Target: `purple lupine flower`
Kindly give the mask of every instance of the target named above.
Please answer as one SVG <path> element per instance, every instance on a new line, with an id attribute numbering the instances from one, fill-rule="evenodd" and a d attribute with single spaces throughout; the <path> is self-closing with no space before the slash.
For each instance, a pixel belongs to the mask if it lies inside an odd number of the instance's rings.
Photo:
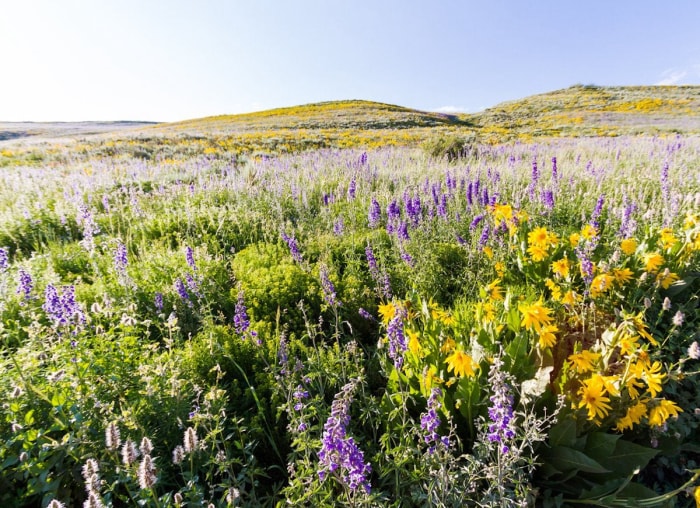
<path id="1" fill-rule="evenodd" d="M 329 473 L 336 473 L 339 480 L 353 491 L 361 487 L 366 493 L 370 492 L 369 476 L 371 472 L 371 465 L 364 462 L 364 455 L 355 442 L 353 438 L 347 435 L 347 428 L 350 422 L 349 411 L 354 391 L 358 382 L 354 380 L 344 386 L 334 399 L 331 408 L 331 414 L 324 425 L 321 449 L 318 454 L 319 458 L 319 479 L 323 482 Z"/>
<path id="2" fill-rule="evenodd" d="M 360 166 L 363 166 L 367 164 L 368 158 L 367 153 L 365 152 L 363 152 L 360 157 L 359 161 L 358 161 Z"/>
<path id="3" fill-rule="evenodd" d="M 545 190 L 542 194 L 542 201 L 544 205 L 548 210 L 552 210 L 554 207 L 554 200 L 553 191 L 551 190 Z"/>
<path id="4" fill-rule="evenodd" d="M 406 315 L 406 311 L 402 308 L 397 308 L 395 314 L 389 322 L 387 327 L 388 355 L 393 361 L 394 365 L 397 370 L 401 370 L 404 360 L 404 353 L 407 348 L 406 340 L 404 330 L 404 319 Z"/>
<path id="5" fill-rule="evenodd" d="M 287 374 L 288 364 L 288 347 L 286 338 L 286 334 L 282 333 L 279 340 L 279 347 L 277 355 L 278 359 L 278 363 L 281 367 L 280 374 L 285 375 Z"/>
<path id="6" fill-rule="evenodd" d="M 45 302 L 42 307 L 45 312 L 56 328 L 60 327 L 73 325 L 77 327 L 85 324 L 86 320 L 85 315 L 75 299 L 75 287 L 71 285 L 64 286 L 61 295 L 58 291 L 52 284 L 48 284 L 45 289 Z"/>
<path id="7" fill-rule="evenodd" d="M 305 390 L 301 385 L 298 385 L 296 390 L 293 393 L 293 397 L 295 401 L 294 409 L 297 411 L 303 410 L 303 405 L 302 401 L 309 397 L 309 392 Z"/>
<path id="8" fill-rule="evenodd" d="M 337 307 L 342 305 L 342 303 L 337 297 L 336 293 L 335 288 L 331 280 L 329 279 L 327 267 L 323 264 L 320 269 L 320 275 L 324 301 L 331 307 Z"/>
<path id="9" fill-rule="evenodd" d="M 594 269 L 591 257 L 592 250 L 589 243 L 587 242 L 584 244 L 580 244 L 576 247 L 575 252 L 579 261 L 582 275 L 586 286 L 589 287 L 593 279 L 593 275 Z"/>
<path id="10" fill-rule="evenodd" d="M 102 199 L 102 203 L 104 210 L 106 214 L 110 214 L 111 209 L 110 207 L 109 198 L 108 194 L 103 194 Z"/>
<path id="11" fill-rule="evenodd" d="M 114 256 L 113 260 L 115 271 L 121 276 L 126 276 L 126 269 L 128 265 L 128 258 L 127 249 L 123 242 L 119 241 L 116 248 L 114 252 Z"/>
<path id="12" fill-rule="evenodd" d="M 663 200 L 668 203 L 669 197 L 669 183 L 668 179 L 669 173 L 669 164 L 667 160 L 663 166 L 660 180 Z"/>
<path id="13" fill-rule="evenodd" d="M 415 196 L 414 198 L 408 198 L 405 202 L 406 215 L 408 216 L 411 222 L 414 227 L 418 225 L 420 221 L 422 214 L 421 202 L 419 197 Z"/>
<path id="14" fill-rule="evenodd" d="M 457 234 L 456 235 L 456 240 L 459 245 L 465 246 L 467 243 L 466 239 L 464 239 L 461 235 Z"/>
<path id="15" fill-rule="evenodd" d="M 185 256 L 187 264 L 193 271 L 197 270 L 196 264 L 194 258 L 194 254 L 193 250 L 190 246 L 186 246 L 185 251 Z"/>
<path id="16" fill-rule="evenodd" d="M 598 230 L 600 227 L 599 220 L 598 220 L 601 214 L 603 207 L 605 199 L 605 194 L 601 194 L 598 199 L 595 207 L 591 216 L 590 224 Z"/>
<path id="17" fill-rule="evenodd" d="M 159 292 L 156 292 L 154 298 L 154 304 L 158 312 L 161 312 L 163 309 L 163 294 Z"/>
<path id="18" fill-rule="evenodd" d="M 480 203 L 482 206 L 486 206 L 490 203 L 490 199 L 489 195 L 488 188 L 484 187 L 482 190 L 482 193 Z"/>
<path id="19" fill-rule="evenodd" d="M 437 431 L 441 423 L 441 421 L 437 413 L 440 408 L 440 404 L 437 399 L 443 394 L 439 388 L 433 388 L 427 402 L 426 412 L 422 413 L 420 418 L 421 424 L 421 428 L 424 432 L 424 442 L 429 445 L 428 452 L 433 454 L 439 442 L 448 447 L 449 447 L 449 437 L 440 435 Z"/>
<path id="20" fill-rule="evenodd" d="M 244 294 L 243 290 L 238 291 L 237 301 L 235 307 L 235 311 L 233 320 L 234 324 L 234 328 L 237 333 L 242 335 L 249 329 L 250 323 L 249 317 L 247 312 L 247 308 L 244 302 Z"/>
<path id="21" fill-rule="evenodd" d="M 375 282 L 379 280 L 379 271 L 374 253 L 372 247 L 368 244 L 365 249 L 365 252 L 371 277 L 375 280 Z"/>
<path id="22" fill-rule="evenodd" d="M 556 182 L 558 178 L 557 158 L 556 157 L 552 157 L 551 162 L 552 160 L 552 180 Z"/>
<path id="23" fill-rule="evenodd" d="M 376 321 L 376 320 L 368 311 L 363 308 L 359 308 L 358 313 L 361 317 L 369 321 Z"/>
<path id="24" fill-rule="evenodd" d="M 373 229 L 377 227 L 381 219 L 381 208 L 379 204 L 375 198 L 372 198 L 368 214 L 368 223 L 369 227 Z"/>
<path id="25" fill-rule="evenodd" d="M 470 224 L 469 228 L 472 232 L 484 218 L 484 217 L 485 216 L 482 214 L 475 216 L 471 223 Z"/>
<path id="26" fill-rule="evenodd" d="M 485 225 L 482 230 L 481 236 L 480 236 L 478 244 L 480 248 L 484 247 L 488 241 L 490 236 L 490 229 L 488 225 Z"/>
<path id="27" fill-rule="evenodd" d="M 633 202 L 629 202 L 624 209 L 620 227 L 619 231 L 619 235 L 623 238 L 628 238 L 634 235 L 636 228 L 636 221 L 632 218 L 632 214 L 636 211 L 636 206 Z"/>
<path id="28" fill-rule="evenodd" d="M 177 278 L 174 283 L 174 287 L 176 291 L 182 300 L 187 303 L 188 306 L 192 307 L 192 303 L 190 299 L 190 296 L 185 285 L 181 279 Z"/>
<path id="29" fill-rule="evenodd" d="M 397 238 L 401 240 L 406 241 L 410 239 L 408 232 L 408 226 L 406 222 L 402 221 L 399 225 L 397 230 L 396 232 Z"/>
<path id="30" fill-rule="evenodd" d="M 493 393 L 494 394 L 490 397 L 491 405 L 488 410 L 489 417 L 491 422 L 488 427 L 488 431 L 487 438 L 492 442 L 498 443 L 500 446 L 499 451 L 504 454 L 510 451 L 509 443 L 515 438 L 515 426 L 513 408 L 514 399 L 511 393 L 511 389 L 507 381 L 507 376 L 501 369 L 503 363 L 499 356 L 494 359 L 489 371 L 489 379 Z"/>
<path id="31" fill-rule="evenodd" d="M 448 195 L 446 194 L 442 194 L 440 201 L 437 208 L 437 213 L 439 217 L 443 218 L 447 218 L 447 201 Z"/>
<path id="32" fill-rule="evenodd" d="M 473 183 L 470 181 L 467 186 L 466 192 L 466 196 L 469 207 L 473 205 Z"/>
<path id="33" fill-rule="evenodd" d="M 21 295 L 23 300 L 27 300 L 30 299 L 33 287 L 33 283 L 31 275 L 26 271 L 24 269 L 20 269 L 18 275 L 18 284 L 16 294 Z"/>
<path id="34" fill-rule="evenodd" d="M 293 234 L 291 236 L 281 232 L 281 237 L 287 244 L 293 259 L 297 262 L 301 264 L 303 260 L 302 255 L 300 251 L 296 240 Z"/>
<path id="35" fill-rule="evenodd" d="M 9 266 L 9 261 L 8 250 L 5 248 L 0 248 L 0 273 L 2 273 L 8 270 Z"/>
<path id="36" fill-rule="evenodd" d="M 348 200 L 352 200 L 355 199 L 356 195 L 356 181 L 354 176 L 350 181 L 347 192 L 347 196 Z"/>
<path id="37" fill-rule="evenodd" d="M 342 217 L 338 217 L 334 223 L 333 228 L 334 234 L 338 236 L 342 236 L 344 232 L 345 227 L 343 217 L 341 216 Z"/>
<path id="38" fill-rule="evenodd" d="M 94 250 L 94 236 L 100 232 L 99 226 L 95 223 L 93 215 L 87 206 L 81 205 L 79 207 L 79 212 L 77 218 L 77 223 L 81 225 L 83 229 L 83 238 L 80 243 L 88 252 L 92 253 Z"/>
<path id="39" fill-rule="evenodd" d="M 392 200 L 387 207 L 387 217 L 388 221 L 391 221 L 399 219 L 401 215 L 401 210 L 396 200 Z"/>
<path id="40" fill-rule="evenodd" d="M 199 283 L 190 273 L 185 273 L 185 279 L 188 289 L 199 298 L 203 298 L 203 294 L 201 293 Z"/>

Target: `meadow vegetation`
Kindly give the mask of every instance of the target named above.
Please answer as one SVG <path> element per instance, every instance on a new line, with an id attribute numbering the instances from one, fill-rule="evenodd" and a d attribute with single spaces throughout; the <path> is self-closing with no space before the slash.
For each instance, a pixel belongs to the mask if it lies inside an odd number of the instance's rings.
<path id="1" fill-rule="evenodd" d="M 171 125 L 148 138 L 91 138 L 66 144 L 3 145 L 0 179 L 0 502 L 4 506 L 485 506 L 690 506 L 700 499 L 700 397 L 697 374 L 700 363 L 700 138 L 691 132 L 680 135 L 490 140 L 474 119 L 408 115 L 369 129 L 353 104 L 346 109 L 321 105 L 250 116 L 250 132 L 230 133 L 227 120 L 207 134 Z M 300 147 L 245 144 L 270 122 L 296 124 Z M 615 112 L 677 111 L 667 101 L 691 98 L 637 99 L 631 91 Z M 386 143 L 388 135 L 413 137 L 411 143 Z M 618 92 L 581 86 L 578 95 Z M 322 123 L 333 113 L 341 123 Z"/>

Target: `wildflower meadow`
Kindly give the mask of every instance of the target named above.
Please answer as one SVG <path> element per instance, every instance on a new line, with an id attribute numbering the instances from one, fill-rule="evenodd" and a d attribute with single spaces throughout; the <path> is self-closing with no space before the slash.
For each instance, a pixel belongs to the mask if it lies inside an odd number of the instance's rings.
<path id="1" fill-rule="evenodd" d="M 432 506 L 691 506 L 700 501 L 700 308 L 700 137 L 673 134 L 475 144 L 450 158 L 411 146 L 308 150 L 297 153 L 245 155 L 220 149 L 158 157 L 85 144 L 53 146 L 49 156 L 0 168 L 0 505 L 11 507 Z"/>

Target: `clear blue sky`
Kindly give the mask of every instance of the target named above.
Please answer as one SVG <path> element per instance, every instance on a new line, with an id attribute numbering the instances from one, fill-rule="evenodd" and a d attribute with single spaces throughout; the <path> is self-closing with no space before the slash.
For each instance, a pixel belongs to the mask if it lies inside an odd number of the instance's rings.
<path id="1" fill-rule="evenodd" d="M 509 100 L 571 86 L 576 83 L 606 85 L 700 84 L 700 0 L 477 1 L 429 0 L 7 0 L 0 14 L 0 121 L 154 120 L 169 121 L 339 99 L 367 99 L 426 110 L 476 111 Z"/>

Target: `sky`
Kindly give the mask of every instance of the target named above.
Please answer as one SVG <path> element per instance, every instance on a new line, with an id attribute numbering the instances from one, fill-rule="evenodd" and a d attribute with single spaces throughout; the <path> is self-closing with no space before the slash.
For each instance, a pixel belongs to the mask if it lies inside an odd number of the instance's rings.
<path id="1" fill-rule="evenodd" d="M 175 121 L 215 115 L 240 113 L 332 100 L 361 99 L 394 104 L 426 111 L 475 112 L 502 102 L 581 84 L 611 85 L 700 84 L 700 1 L 696 0 L 534 0 L 83 0 L 3 0 L 0 21 L 0 121 Z"/>

